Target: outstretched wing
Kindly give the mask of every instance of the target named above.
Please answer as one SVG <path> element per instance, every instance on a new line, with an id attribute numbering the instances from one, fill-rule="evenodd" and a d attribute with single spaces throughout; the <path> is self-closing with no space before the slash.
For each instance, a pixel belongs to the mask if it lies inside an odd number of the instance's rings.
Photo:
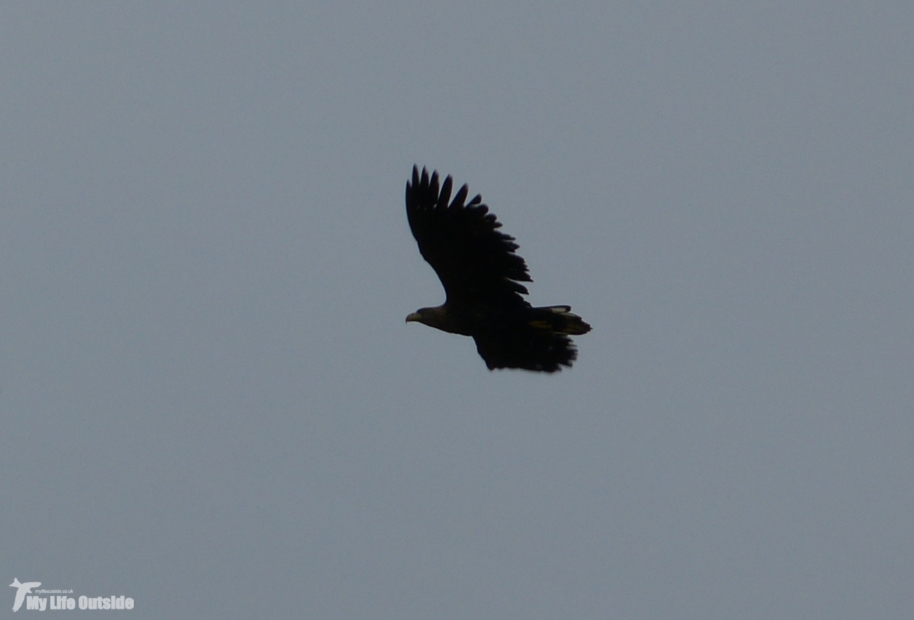
<path id="1" fill-rule="evenodd" d="M 448 305 L 507 304 L 529 305 L 520 295 L 528 292 L 525 286 L 519 283 L 531 281 L 524 259 L 513 252 L 519 247 L 512 237 L 497 230 L 501 225 L 478 195 L 465 204 L 469 188 L 464 184 L 449 204 L 453 181 L 449 175 L 440 187 L 437 171 L 430 176 L 424 167 L 421 174 L 414 165 L 411 181 L 406 185 L 406 207 L 409 224 L 422 256 L 435 270 L 445 289 Z"/>

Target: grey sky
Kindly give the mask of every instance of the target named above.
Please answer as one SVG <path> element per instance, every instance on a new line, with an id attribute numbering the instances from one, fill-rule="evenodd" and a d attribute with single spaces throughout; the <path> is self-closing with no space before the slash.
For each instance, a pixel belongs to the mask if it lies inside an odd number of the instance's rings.
<path id="1" fill-rule="evenodd" d="M 93 596 L 131 595 L 130 618 L 748 618 L 903 618 L 914 608 L 914 8 L 912 2 L 666 2 L 645 3 L 193 3 L 5 3 L 0 10 L 0 457 L 0 577 Z M 413 163 L 436 169 L 479 192 L 518 242 L 534 276 L 530 299 L 536 304 L 568 303 L 592 325 L 574 368 L 556 376 L 487 371 L 471 340 L 403 322 L 408 312 L 443 301 L 443 292 L 407 230 L 402 193 Z M 0 601 L 0 617 L 12 617 L 12 587 Z"/>

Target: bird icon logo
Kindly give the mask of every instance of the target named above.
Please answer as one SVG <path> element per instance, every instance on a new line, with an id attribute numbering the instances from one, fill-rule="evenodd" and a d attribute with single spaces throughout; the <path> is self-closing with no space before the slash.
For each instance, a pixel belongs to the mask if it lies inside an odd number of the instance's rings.
<path id="1" fill-rule="evenodd" d="M 32 588 L 39 587 L 42 582 L 32 582 L 20 583 L 18 578 L 14 578 L 13 583 L 9 586 L 17 588 L 14 604 L 12 610 L 15 612 L 19 610 L 27 594 L 31 593 Z"/>

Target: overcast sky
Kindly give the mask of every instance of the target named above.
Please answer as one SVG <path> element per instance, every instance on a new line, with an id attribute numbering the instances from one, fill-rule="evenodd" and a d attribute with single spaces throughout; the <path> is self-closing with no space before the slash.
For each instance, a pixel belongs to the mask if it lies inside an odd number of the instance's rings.
<path id="1" fill-rule="evenodd" d="M 914 597 L 914 8 L 910 0 L 861 2 L 669 2 L 522 3 L 4 2 L 0 19 L 0 577 L 91 597 L 131 596 L 129 618 L 502 619 L 910 618 Z M 556 375 L 487 370 L 470 339 L 403 322 L 408 312 L 443 301 L 443 290 L 408 231 L 402 195 L 413 164 L 439 170 L 482 196 L 517 241 L 534 277 L 530 299 L 536 305 L 568 303 L 591 325 L 574 368 Z M 0 617 L 13 617 L 14 587 L 0 598 Z"/>

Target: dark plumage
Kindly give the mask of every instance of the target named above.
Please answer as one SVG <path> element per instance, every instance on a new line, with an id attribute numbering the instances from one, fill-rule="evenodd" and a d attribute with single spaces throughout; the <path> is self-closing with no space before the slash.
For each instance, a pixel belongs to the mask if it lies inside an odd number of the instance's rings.
<path id="1" fill-rule="evenodd" d="M 445 289 L 446 300 L 443 306 L 420 309 L 406 318 L 407 322 L 416 321 L 444 331 L 473 337 L 479 353 L 489 368 L 515 368 L 552 373 L 572 364 L 578 354 L 569 336 L 585 334 L 592 328 L 579 317 L 570 312 L 570 306 L 532 307 L 521 295 L 529 292 L 521 282 L 531 282 L 524 259 L 513 252 L 519 247 L 512 237 L 497 230 L 501 225 L 478 195 L 467 203 L 468 187 L 463 184 L 451 202 L 452 180 L 449 175 L 440 186 L 437 171 L 431 174 L 414 166 L 411 180 L 406 187 L 406 207 L 409 224 L 423 257 L 435 270 Z"/>

